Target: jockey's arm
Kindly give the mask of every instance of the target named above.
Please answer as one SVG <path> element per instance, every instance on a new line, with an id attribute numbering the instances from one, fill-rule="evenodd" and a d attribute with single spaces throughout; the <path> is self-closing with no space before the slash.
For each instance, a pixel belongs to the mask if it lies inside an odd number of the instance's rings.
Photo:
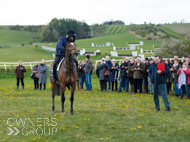
<path id="1" fill-rule="evenodd" d="M 57 48 L 64 52 L 65 52 L 65 48 L 67 43 L 67 41 L 63 39 L 66 37 L 63 37 L 59 39 L 57 43 Z"/>

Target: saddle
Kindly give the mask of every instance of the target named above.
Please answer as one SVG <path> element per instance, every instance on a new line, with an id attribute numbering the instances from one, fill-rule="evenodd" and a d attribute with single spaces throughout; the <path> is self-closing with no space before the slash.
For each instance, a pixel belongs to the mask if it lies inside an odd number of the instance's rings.
<path id="1" fill-rule="evenodd" d="M 57 81 L 55 81 L 59 83 L 58 74 L 60 67 L 65 58 L 63 57 L 62 57 L 59 62 L 56 66 L 56 77 Z M 53 74 L 53 67 L 51 71 L 52 81 L 54 81 Z"/>

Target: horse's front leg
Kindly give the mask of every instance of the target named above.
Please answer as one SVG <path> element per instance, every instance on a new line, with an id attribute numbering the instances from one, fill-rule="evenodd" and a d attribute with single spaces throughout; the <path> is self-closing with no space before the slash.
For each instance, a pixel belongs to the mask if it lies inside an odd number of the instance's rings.
<path id="1" fill-rule="evenodd" d="M 65 115 L 64 107 L 65 97 L 64 93 L 66 88 L 66 86 L 65 85 L 61 85 L 61 91 L 62 91 L 61 95 L 62 109 L 62 115 Z"/>
<path id="2" fill-rule="evenodd" d="M 54 104 L 55 92 L 55 84 L 51 84 L 52 94 L 52 102 L 53 100 L 52 105 L 52 111 L 53 113 L 55 108 Z"/>
<path id="3" fill-rule="evenodd" d="M 54 103 L 55 93 L 56 92 L 52 91 L 52 98 L 53 102 L 52 107 L 52 112 L 54 112 L 54 107 L 55 109 Z"/>
<path id="4" fill-rule="evenodd" d="M 74 95 L 74 91 L 76 87 L 76 84 L 74 84 L 73 86 L 72 84 L 71 95 L 70 99 L 71 103 L 71 110 L 70 111 L 71 115 L 74 115 L 73 111 L 73 107 Z"/>

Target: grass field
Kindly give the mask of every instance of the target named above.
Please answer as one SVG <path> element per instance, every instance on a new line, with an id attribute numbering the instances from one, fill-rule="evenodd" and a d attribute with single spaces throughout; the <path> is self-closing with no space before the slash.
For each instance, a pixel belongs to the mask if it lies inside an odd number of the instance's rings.
<path id="1" fill-rule="evenodd" d="M 107 35 L 111 35 L 120 34 L 126 32 L 128 29 L 128 25 L 117 25 L 119 26 L 113 25 L 115 26 L 108 26 L 108 28 L 106 34 Z"/>
<path id="2" fill-rule="evenodd" d="M 109 92 L 100 92 L 98 78 L 93 74 L 92 79 L 93 91 L 90 92 L 85 90 L 82 92 L 75 91 L 74 110 L 75 115 L 71 116 L 69 112 L 70 110 L 70 92 L 66 90 L 66 101 L 65 106 L 66 116 L 61 116 L 61 101 L 59 96 L 56 96 L 55 101 L 55 113 L 51 113 L 52 101 L 49 79 L 47 85 L 47 90 L 33 90 L 33 80 L 29 78 L 31 72 L 27 70 L 24 81 L 25 81 L 25 90 L 16 90 L 16 80 L 14 77 L 14 73 L 8 72 L 3 74 L 0 70 L 1 75 L 0 90 L 0 102 L 1 106 L 0 115 L 0 141 L 28 142 L 33 141 L 43 142 L 74 141 L 95 141 L 93 142 L 102 141 L 125 141 L 129 142 L 140 141 L 144 141 L 148 142 L 159 141 L 175 142 L 179 141 L 188 142 L 190 134 L 190 127 L 189 123 L 190 115 L 189 108 L 190 102 L 185 99 L 181 100 L 179 98 L 172 96 L 168 98 L 171 105 L 171 112 L 164 112 L 164 105 L 162 99 L 160 99 L 161 111 L 156 113 L 152 95 Z M 20 131 L 18 135 L 14 135 L 16 131 L 11 135 L 7 135 L 11 132 L 8 127 L 12 128 L 15 127 Z M 23 121 L 26 119 L 28 123 L 18 123 L 21 117 Z"/>
<path id="3" fill-rule="evenodd" d="M 189 34 L 190 30 L 190 23 L 182 23 L 180 24 L 167 24 L 160 26 L 163 27 L 167 28 L 171 30 L 172 30 L 172 31 L 177 33 L 180 34 Z"/>
<path id="4" fill-rule="evenodd" d="M 22 43 L 27 44 L 28 44 L 29 41 L 33 40 L 35 40 L 30 37 L 33 36 L 39 36 L 39 33 L 33 33 L 25 31 L 20 31 L 6 30 L 2 30 L 4 29 L 0 30 L 0 47 L 2 46 L 6 46 L 17 47 L 21 46 Z"/>
<path id="5" fill-rule="evenodd" d="M 160 27 L 158 28 L 168 33 L 169 34 L 170 34 L 179 38 L 182 38 L 182 36 L 181 36 L 177 33 L 166 27 Z M 162 34 L 166 34 L 160 31 L 158 32 L 161 32 Z"/>
<path id="6" fill-rule="evenodd" d="M 19 62 L 17 61 L 22 60 L 24 62 L 28 62 L 43 60 L 41 59 L 52 60 L 53 58 L 53 57 L 52 55 L 49 59 L 48 55 L 48 51 L 41 50 L 37 50 L 37 48 L 33 45 L 29 45 L 31 46 L 16 47 L 4 48 L 0 48 L 0 62 Z"/>

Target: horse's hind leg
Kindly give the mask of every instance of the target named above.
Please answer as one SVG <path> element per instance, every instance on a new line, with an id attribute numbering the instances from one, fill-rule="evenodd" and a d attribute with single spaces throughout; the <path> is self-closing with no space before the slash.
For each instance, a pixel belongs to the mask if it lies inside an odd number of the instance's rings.
<path id="1" fill-rule="evenodd" d="M 62 115 L 66 114 L 65 113 L 64 108 L 65 97 L 64 93 L 66 89 L 66 87 L 67 86 L 63 85 L 61 87 L 62 94 L 61 95 L 62 109 Z"/>
<path id="2" fill-rule="evenodd" d="M 72 86 L 71 93 L 70 102 L 71 100 L 71 110 L 70 111 L 71 115 L 74 115 L 73 111 L 73 107 L 74 95 L 74 91 L 76 87 L 76 84 Z"/>
<path id="3" fill-rule="evenodd" d="M 52 107 L 52 112 L 54 112 L 54 107 L 55 109 L 54 103 L 55 93 L 56 92 L 52 91 L 52 98 L 53 102 Z"/>

